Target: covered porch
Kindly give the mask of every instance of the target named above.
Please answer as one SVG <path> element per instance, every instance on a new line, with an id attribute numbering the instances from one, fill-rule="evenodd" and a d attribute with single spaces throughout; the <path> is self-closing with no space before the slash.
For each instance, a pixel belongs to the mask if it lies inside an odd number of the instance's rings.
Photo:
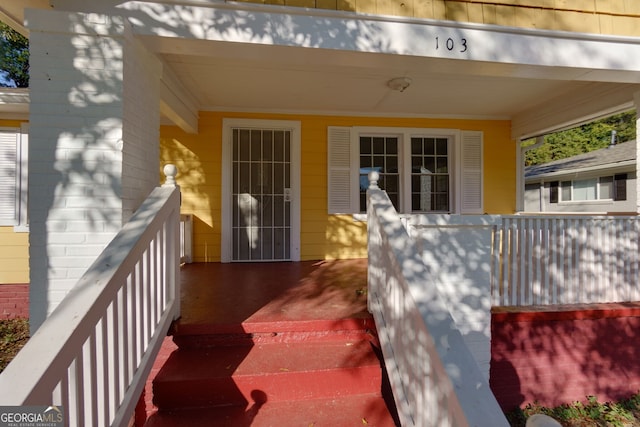
<path id="1" fill-rule="evenodd" d="M 52 331 L 75 319 L 73 297 L 97 290 L 74 285 L 98 277 L 110 293 L 90 317 L 98 323 L 81 325 L 87 336 L 70 336 L 61 370 L 66 374 L 34 389 L 71 405 L 77 424 L 93 419 L 121 425 L 126 423 L 159 340 L 180 312 L 181 294 L 187 301 L 175 331 L 205 337 L 212 307 L 221 310 L 214 326 L 238 339 L 305 335 L 298 329 L 273 333 L 272 323 L 289 324 L 288 313 L 303 317 L 302 323 L 365 324 L 370 317 L 362 308 L 362 286 L 336 291 L 330 284 L 335 271 L 314 273 L 300 260 L 368 257 L 367 308 L 375 315 L 403 424 L 441 424 L 477 420 L 490 427 L 506 423 L 488 387 L 490 309 L 496 298 L 560 294 L 523 279 L 521 288 L 508 288 L 505 280 L 525 276 L 508 272 L 512 262 L 494 263 L 497 250 L 492 216 L 511 215 L 522 209 L 522 140 L 591 119 L 640 105 L 640 48 L 634 38 L 507 27 L 502 26 L 235 3 L 59 1 L 55 11 L 43 6 L 26 13 L 33 51 L 29 149 L 36 160 L 29 172 L 30 206 L 32 321 Z M 292 137 L 289 182 L 274 195 L 290 208 L 281 217 L 289 220 L 282 258 L 291 261 L 273 268 L 263 262 L 249 265 L 231 295 L 211 286 L 176 295 L 175 276 L 163 289 L 156 279 L 177 266 L 177 216 L 180 212 L 194 215 L 194 260 L 216 264 L 216 274 L 236 279 L 238 264 L 224 266 L 218 262 L 233 260 L 231 229 L 245 227 L 236 210 L 242 200 L 233 181 L 232 132 L 281 131 L 284 125 Z M 105 278 L 114 263 L 101 250 L 116 235 L 126 243 L 119 230 L 140 212 L 154 218 L 154 209 L 141 209 L 141 203 L 156 185 L 159 162 L 177 162 L 182 196 L 171 201 L 170 236 L 151 247 L 169 247 L 165 253 L 137 253 L 121 264 L 133 268 Z M 377 188 L 374 192 L 378 204 L 364 221 L 366 188 L 360 187 L 359 143 L 372 134 L 406 142 L 395 158 L 403 170 L 398 179 L 396 206 Z M 424 201 L 412 202 L 410 142 L 415 135 L 428 143 L 445 140 L 448 183 L 434 214 L 425 189 Z M 104 385 L 96 374 L 96 357 L 113 365 L 112 384 Z M 126 329 L 133 338 L 122 345 L 123 367 L 109 355 Z M 143 296 L 163 307 L 141 307 L 139 319 L 125 309 L 143 301 Z M 408 226 L 415 209 L 430 222 Z M 281 275 L 302 286 L 291 289 L 277 279 Z M 33 385 L 54 370 L 43 366 Z M 517 239 L 513 259 L 525 259 Z M 336 320 L 324 304 L 342 310 Z M 331 129 L 338 129 L 337 140 L 328 141 Z M 143 234 L 153 240 L 158 230 L 153 228 Z M 132 249 L 126 245 L 119 254 L 127 258 Z M 482 370 L 473 355 L 484 354 Z M 153 269 L 161 272 L 158 276 L 138 274 Z M 472 151 L 462 144 L 472 134 Z M 242 290 L 240 304 L 230 298 Z M 63 310 L 48 318 L 60 303 Z M 94 405 L 97 394 L 105 405 Z M 262 191 L 262 177 L 254 184 Z M 285 265 L 294 271 L 277 271 Z"/>

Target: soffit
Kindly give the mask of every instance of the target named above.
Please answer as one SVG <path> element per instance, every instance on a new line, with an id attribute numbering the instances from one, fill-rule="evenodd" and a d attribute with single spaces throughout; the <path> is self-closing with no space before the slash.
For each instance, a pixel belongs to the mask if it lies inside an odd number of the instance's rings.
<path id="1" fill-rule="evenodd" d="M 547 67 L 424 57 L 336 51 L 332 50 L 217 42 L 193 43 L 171 40 L 147 40 L 194 98 L 199 110 L 271 111 L 320 114 L 497 119 L 512 119 L 573 97 L 577 94 L 587 95 L 591 91 L 599 97 L 611 91 L 631 94 L 639 89 L 637 84 L 583 80 L 586 70 L 567 67 Z M 386 83 L 394 77 L 410 77 L 411 85 L 403 92 L 393 91 Z M 617 108 L 623 101 L 616 97 L 606 108 Z"/>

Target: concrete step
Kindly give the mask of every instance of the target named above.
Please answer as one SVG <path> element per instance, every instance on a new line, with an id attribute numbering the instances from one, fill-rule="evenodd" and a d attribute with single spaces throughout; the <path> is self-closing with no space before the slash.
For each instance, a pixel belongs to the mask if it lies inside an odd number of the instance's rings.
<path id="1" fill-rule="evenodd" d="M 252 345 L 223 346 L 206 348 L 180 348 L 171 355 L 156 377 L 153 385 L 154 403 L 161 411 L 179 409 L 236 405 L 244 408 L 250 403 L 259 401 L 261 396 L 268 402 L 301 401 L 307 399 L 339 399 L 346 396 L 364 394 L 381 394 L 382 384 L 382 374 L 380 362 L 371 343 L 366 340 L 328 342 L 324 341 L 278 343 L 259 343 Z"/>
<path id="2" fill-rule="evenodd" d="M 386 427 L 393 427 L 397 425 L 386 406 L 384 399 L 377 394 L 355 395 L 332 398 L 296 401 L 251 403 L 244 405 L 171 411 L 161 411 L 153 415 L 148 421 L 145 427 L 198 427 L 202 426 L 231 427 L 241 427 L 245 426 L 258 427 L 343 427 L 351 426 Z"/>
<path id="3" fill-rule="evenodd" d="M 377 345 L 377 336 L 375 330 L 375 323 L 371 317 L 357 318 L 326 320 L 251 322 L 246 322 L 238 324 L 177 324 L 172 332 L 176 344 L 181 348 L 203 348 L 233 345 L 250 345 L 261 343 L 325 341 L 368 340 Z"/>

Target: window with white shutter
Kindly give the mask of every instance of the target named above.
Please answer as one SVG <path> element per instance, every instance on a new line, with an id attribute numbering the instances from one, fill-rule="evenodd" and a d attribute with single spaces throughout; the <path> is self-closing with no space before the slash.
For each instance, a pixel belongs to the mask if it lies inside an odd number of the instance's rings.
<path id="1" fill-rule="evenodd" d="M 372 170 L 380 173 L 380 187 L 387 192 L 397 210 L 401 213 L 453 213 L 474 214 L 483 213 L 483 133 L 476 131 L 463 131 L 451 129 L 391 128 L 371 127 L 328 127 L 328 213 L 365 213 L 364 196 L 366 189 L 366 174 Z"/>
<path id="2" fill-rule="evenodd" d="M 26 184 L 27 140 L 26 126 L 22 131 L 18 128 L 0 128 L 0 226 L 7 226 L 26 227 L 26 204 L 27 188 Z"/>

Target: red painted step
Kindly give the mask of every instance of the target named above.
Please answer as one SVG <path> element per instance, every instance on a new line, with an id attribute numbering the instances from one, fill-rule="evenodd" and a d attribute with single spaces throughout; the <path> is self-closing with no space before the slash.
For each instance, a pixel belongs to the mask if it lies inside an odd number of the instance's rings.
<path id="1" fill-rule="evenodd" d="M 224 346 L 202 349 L 181 349 L 173 353 L 154 381 L 154 403 L 161 409 L 233 405 L 244 405 L 254 400 L 253 395 L 257 393 L 270 402 L 295 401 L 307 399 L 336 398 L 353 394 L 369 394 L 380 393 L 382 380 L 380 363 L 369 341 L 355 341 L 278 343 L 258 344 L 251 346 Z"/>
<path id="2" fill-rule="evenodd" d="M 252 403 L 242 406 L 232 406 L 213 408 L 166 411 L 159 412 L 150 418 L 145 427 L 243 427 L 247 426 L 256 427 L 345 427 L 349 426 L 360 427 L 395 427 L 396 425 L 387 408 L 384 399 L 377 394 L 371 395 L 356 395 L 324 399 L 283 402 L 276 402 Z"/>
<path id="3" fill-rule="evenodd" d="M 283 343 L 316 341 L 341 341 L 368 340 L 377 345 L 377 339 L 374 320 L 369 317 L 344 319 L 291 321 L 247 322 L 240 324 L 177 324 L 172 332 L 176 343 L 182 348 L 202 348 L 233 345 L 252 345 L 258 343 Z"/>

